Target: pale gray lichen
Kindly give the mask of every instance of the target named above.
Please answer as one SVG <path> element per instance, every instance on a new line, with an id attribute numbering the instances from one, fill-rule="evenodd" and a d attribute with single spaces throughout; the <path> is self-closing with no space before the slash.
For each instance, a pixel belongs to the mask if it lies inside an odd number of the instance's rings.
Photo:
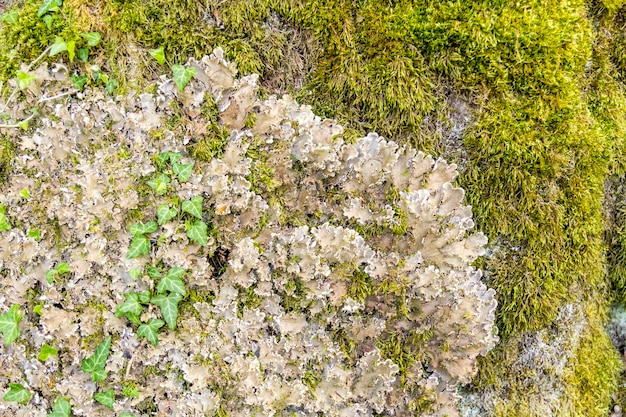
<path id="1" fill-rule="evenodd" d="M 476 360 L 497 343 L 494 323 L 495 293 L 481 282 L 481 272 L 470 264 L 484 253 L 485 235 L 474 233 L 471 208 L 463 205 L 464 191 L 453 185 L 457 167 L 371 133 L 351 144 L 343 139 L 343 128 L 333 120 L 323 120 L 288 96 L 257 99 L 257 75 L 240 77 L 219 48 L 211 56 L 189 63 L 199 72 L 183 92 L 176 90 L 173 81 L 163 76 L 156 95 L 133 93 L 113 100 L 95 88 L 63 104 L 49 105 L 49 114 L 34 131 L 14 136 L 20 147 L 13 177 L 0 190 L 0 201 L 17 228 L 0 234 L 3 312 L 13 303 L 25 304 L 28 289 L 35 290 L 44 306 L 40 324 L 23 323 L 25 344 L 37 351 L 45 339 L 66 352 L 55 361 L 31 367 L 32 356 L 16 353 L 17 347 L 1 348 L 6 365 L 0 384 L 25 380 L 37 392 L 33 401 L 50 406 L 57 394 L 71 398 L 74 415 L 110 415 L 91 400 L 97 388 L 80 369 L 80 360 L 91 353 L 95 345 L 83 341 L 104 334 L 114 334 L 106 387 L 118 388 L 128 379 L 141 384 L 140 397 L 118 400 L 114 412 L 133 409 L 148 398 L 158 405 L 160 415 L 203 415 L 224 411 L 231 415 L 367 416 L 411 414 L 417 402 L 431 402 L 424 415 L 456 415 L 457 385 L 469 382 L 476 371 Z M 178 100 L 185 112 L 197 114 L 208 93 L 218 107 L 222 124 L 233 131 L 222 154 L 208 162 L 198 162 L 189 182 L 172 184 L 179 201 L 202 194 L 214 230 L 205 248 L 190 241 L 181 224 L 164 223 L 150 255 L 128 261 L 125 256 L 131 236 L 127 229 L 132 210 L 143 209 L 146 219 L 153 218 L 156 205 L 141 192 L 142 178 L 155 172 L 151 156 L 163 151 L 184 151 L 193 137 L 177 138 L 168 131 L 156 138 L 152 131 L 163 128 L 171 101 Z M 141 343 L 127 322 L 112 315 L 126 292 L 150 289 L 155 284 L 145 275 L 134 282 L 127 271 L 158 263 L 185 268 L 188 287 L 212 296 L 192 304 L 198 315 L 180 315 L 178 330 L 161 332 L 157 347 Z M 44 273 L 62 259 L 70 263 L 72 273 L 63 283 L 46 284 Z M 24 234 L 28 227 L 41 227 L 44 237 L 38 244 Z M 260 165 L 271 173 L 271 184 L 257 184 Z M 50 88 L 63 81 L 50 76 L 39 85 Z M 221 253 L 224 258 L 221 272 L 210 259 Z M 150 308 L 140 316 L 144 322 L 158 314 Z M 50 387 L 44 385 L 54 371 L 62 372 Z M 0 404 L 0 409 L 17 414 L 18 406 Z M 35 198 L 24 200 L 19 191 L 26 187 Z M 402 353 L 417 356 L 407 363 L 400 363 Z M 173 200 L 171 196 L 155 197 L 157 205 Z M 141 370 L 154 369 L 148 378 Z M 253 112 L 256 120 L 245 123 Z"/>

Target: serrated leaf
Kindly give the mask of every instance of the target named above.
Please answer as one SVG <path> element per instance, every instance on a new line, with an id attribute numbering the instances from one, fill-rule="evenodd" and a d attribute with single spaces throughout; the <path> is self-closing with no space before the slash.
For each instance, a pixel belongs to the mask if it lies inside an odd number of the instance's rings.
<path id="1" fill-rule="evenodd" d="M 181 278 L 184 273 L 185 273 L 185 269 L 179 267 L 175 267 L 170 269 L 166 275 L 160 280 L 157 286 L 157 293 L 163 293 L 166 291 L 168 291 L 179 294 L 183 296 L 186 295 L 185 286 Z"/>
<path id="2" fill-rule="evenodd" d="M 185 67 L 178 64 L 172 65 L 173 79 L 177 86 L 180 91 L 184 90 L 185 87 L 189 82 L 194 75 L 196 75 L 197 71 L 195 67 Z"/>
<path id="3" fill-rule="evenodd" d="M 114 391 L 112 388 L 106 391 L 97 393 L 94 395 L 94 399 L 101 404 L 111 409 L 112 411 L 115 400 L 115 396 Z"/>
<path id="4" fill-rule="evenodd" d="M 126 299 L 123 303 L 118 305 L 115 312 L 115 316 L 118 317 L 126 316 L 130 320 L 135 323 L 142 311 L 143 307 L 140 303 L 139 299 L 139 295 L 136 293 L 125 293 Z"/>
<path id="5" fill-rule="evenodd" d="M 141 338 L 144 337 L 153 345 L 156 346 L 158 342 L 158 330 L 165 324 L 162 320 L 158 319 L 151 319 L 149 323 L 140 325 L 137 332 L 137 336 Z"/>
<path id="6" fill-rule="evenodd" d="M 159 48 L 152 50 L 149 51 L 150 55 L 160 64 L 163 65 L 165 62 L 164 48 L 163 47 L 159 47 Z"/>
<path id="7" fill-rule="evenodd" d="M 17 24 L 18 22 L 18 12 L 17 10 L 14 10 L 0 14 L 0 21 L 12 24 Z"/>
<path id="8" fill-rule="evenodd" d="M 81 33 L 80 36 L 87 40 L 88 45 L 93 47 L 98 45 L 101 39 L 101 34 L 98 32 L 92 32 L 88 33 Z"/>
<path id="9" fill-rule="evenodd" d="M 9 391 L 4 395 L 3 400 L 10 402 L 17 402 L 21 404 L 25 404 L 29 401 L 31 397 L 31 393 L 21 384 L 17 383 L 9 383 Z"/>
<path id="10" fill-rule="evenodd" d="M 28 73 L 21 70 L 18 70 L 16 75 L 18 87 L 21 90 L 23 90 L 29 86 L 36 78 L 36 77 Z"/>
<path id="11" fill-rule="evenodd" d="M 57 355 L 58 351 L 57 349 L 47 344 L 43 344 L 38 355 L 38 359 L 45 362 L 49 357 L 50 356 L 52 356 Z"/>
<path id="12" fill-rule="evenodd" d="M 202 220 L 202 204 L 203 200 L 202 196 L 196 196 L 188 200 L 182 202 L 182 211 L 190 214 Z"/>
<path id="13" fill-rule="evenodd" d="M 105 365 L 110 352 L 111 340 L 111 336 L 108 336 L 97 348 L 93 355 L 83 360 L 81 366 L 83 372 L 92 374 L 92 380 L 95 381 L 103 380 L 106 376 L 106 372 L 104 370 Z"/>
<path id="14" fill-rule="evenodd" d="M 127 255 L 128 260 L 150 253 L 150 240 L 143 235 L 135 235 L 132 240 Z"/>
<path id="15" fill-rule="evenodd" d="M 174 163 L 172 167 L 173 172 L 177 175 L 179 181 L 184 182 L 188 181 L 192 173 L 193 168 L 195 163 L 191 161 L 191 163 L 184 164 L 178 163 Z"/>
<path id="16" fill-rule="evenodd" d="M 208 228 L 205 222 L 200 220 L 196 220 L 194 224 L 189 227 L 186 233 L 189 239 L 203 246 L 208 246 L 208 233 L 207 235 Z"/>
<path id="17" fill-rule="evenodd" d="M 162 204 L 157 207 L 157 221 L 159 225 L 161 225 L 167 222 L 172 219 L 177 215 L 178 211 L 175 207 L 171 207 L 167 204 Z"/>
<path id="18" fill-rule="evenodd" d="M 162 195 L 166 193 L 167 189 L 167 184 L 170 183 L 170 177 L 164 174 L 160 174 L 160 175 L 148 181 L 147 184 L 155 191 L 157 195 Z"/>
<path id="19" fill-rule="evenodd" d="M 56 267 L 56 271 L 60 274 L 68 273 L 71 271 L 70 268 L 69 264 L 66 262 L 59 262 Z"/>
<path id="20" fill-rule="evenodd" d="M 2 332 L 4 336 L 4 341 L 5 345 L 11 344 L 14 340 L 18 338 L 20 334 L 19 327 L 19 323 L 23 317 L 23 313 L 19 309 L 19 304 L 13 304 L 11 308 L 6 313 L 0 314 L 0 332 Z"/>
<path id="21" fill-rule="evenodd" d="M 178 303 L 184 298 L 180 295 L 175 293 L 171 293 L 167 295 L 159 294 L 153 297 L 151 301 L 154 304 L 160 307 L 161 313 L 165 321 L 170 329 L 176 329 L 176 322 L 178 314 Z"/>
<path id="22" fill-rule="evenodd" d="M 57 398 L 54 405 L 53 409 L 51 413 L 46 416 L 48 417 L 70 417 L 71 409 L 71 405 L 69 401 L 64 398 Z"/>
<path id="23" fill-rule="evenodd" d="M 133 235 L 151 233 L 155 232 L 158 228 L 158 226 L 157 222 L 151 221 L 150 222 L 144 223 L 136 223 L 131 226 L 129 231 Z"/>
<path id="24" fill-rule="evenodd" d="M 59 53 L 67 50 L 67 44 L 62 38 L 57 36 L 54 43 L 52 44 L 49 52 L 49 56 L 53 56 L 58 54 Z"/>

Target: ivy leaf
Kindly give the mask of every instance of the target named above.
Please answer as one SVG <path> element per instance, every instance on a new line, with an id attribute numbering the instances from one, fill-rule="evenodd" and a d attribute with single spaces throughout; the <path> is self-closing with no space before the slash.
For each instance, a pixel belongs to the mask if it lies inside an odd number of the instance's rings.
<path id="1" fill-rule="evenodd" d="M 170 161 L 171 164 L 175 164 L 182 158 L 182 154 L 179 152 L 168 152 Z"/>
<path id="2" fill-rule="evenodd" d="M 23 312 L 19 311 L 19 305 L 14 303 L 7 313 L 0 314 L 0 332 L 2 332 L 4 336 L 4 341 L 5 345 L 11 344 L 14 340 L 18 338 L 20 333 L 18 325 L 21 320 L 23 316 Z"/>
<path id="3" fill-rule="evenodd" d="M 80 48 L 77 53 L 78 57 L 81 61 L 86 63 L 88 59 L 89 53 L 89 52 L 88 48 Z"/>
<path id="4" fill-rule="evenodd" d="M 61 52 L 66 51 L 68 46 L 67 44 L 61 37 L 57 36 L 55 39 L 55 41 L 51 46 L 51 48 L 49 52 L 49 56 L 53 56 Z"/>
<path id="5" fill-rule="evenodd" d="M 31 397 L 31 393 L 21 384 L 17 383 L 9 383 L 10 390 L 4 395 L 3 400 L 9 402 L 17 402 L 21 404 L 25 404 L 29 401 Z"/>
<path id="6" fill-rule="evenodd" d="M 70 417 L 71 409 L 71 405 L 69 401 L 64 398 L 57 398 L 53 408 L 52 413 L 48 414 L 47 417 Z"/>
<path id="7" fill-rule="evenodd" d="M 17 73 L 17 77 L 18 89 L 23 90 L 29 86 L 36 78 L 36 77 L 28 73 L 21 70 L 20 69 Z"/>
<path id="8" fill-rule="evenodd" d="M 41 240 L 41 238 L 40 229 L 36 228 L 37 229 L 28 229 L 27 231 L 27 235 L 32 238 L 37 242 L 39 243 Z"/>
<path id="9" fill-rule="evenodd" d="M 185 273 L 185 269 L 178 267 L 174 267 L 167 272 L 166 276 L 162 278 L 159 282 L 157 286 L 157 291 L 160 295 L 166 291 L 169 291 L 184 296 L 186 293 L 184 284 L 181 278 L 184 273 Z"/>
<path id="10" fill-rule="evenodd" d="M 118 305 L 115 312 L 116 317 L 126 316 L 132 322 L 136 324 L 140 324 L 138 318 L 141 313 L 143 308 L 139 300 L 139 294 L 130 292 L 132 293 L 125 293 L 126 299 L 123 303 Z"/>
<path id="11" fill-rule="evenodd" d="M 132 259 L 141 256 L 150 252 L 150 242 L 148 238 L 143 235 L 134 235 L 129 248 L 127 256 L 128 259 Z"/>
<path id="12" fill-rule="evenodd" d="M 101 34 L 98 32 L 92 32 L 88 33 L 81 33 L 80 36 L 87 40 L 87 44 L 92 47 L 97 46 L 101 39 Z"/>
<path id="13" fill-rule="evenodd" d="M 175 293 L 171 293 L 166 296 L 162 294 L 159 294 L 153 297 L 151 301 L 154 304 L 160 307 L 161 313 L 167 324 L 170 329 L 175 329 L 178 312 L 178 303 L 184 298 L 179 294 Z"/>
<path id="14" fill-rule="evenodd" d="M 18 20 L 18 12 L 17 10 L 14 10 L 0 14 L 0 22 L 6 22 L 12 24 L 17 24 Z"/>
<path id="15" fill-rule="evenodd" d="M 10 230 L 12 226 L 11 225 L 8 220 L 6 216 L 5 208 L 1 205 L 0 206 L 0 231 L 3 231 Z"/>
<path id="16" fill-rule="evenodd" d="M 205 222 L 200 220 L 196 220 L 194 224 L 189 227 L 186 233 L 189 239 L 203 246 L 208 246 L 208 236 L 207 232 L 208 228 Z"/>
<path id="17" fill-rule="evenodd" d="M 137 293 L 139 302 L 142 303 L 146 304 L 146 303 L 150 302 L 151 294 L 149 290 L 147 290 Z"/>
<path id="18" fill-rule="evenodd" d="M 185 164 L 179 163 L 174 163 L 172 167 L 174 174 L 176 174 L 180 182 L 184 182 L 188 181 L 192 173 L 195 162 Z"/>
<path id="19" fill-rule="evenodd" d="M 50 14 L 45 14 L 42 19 L 44 22 L 47 28 L 50 29 L 52 28 L 52 23 L 54 19 L 54 16 Z"/>
<path id="20" fill-rule="evenodd" d="M 156 231 L 158 227 L 157 223 L 153 221 L 149 221 L 151 222 L 143 223 L 137 223 L 133 224 L 130 228 L 130 233 L 134 236 L 140 234 L 152 233 Z"/>
<path id="21" fill-rule="evenodd" d="M 42 16 L 50 11 L 56 11 L 60 5 L 58 1 L 56 0 L 44 0 L 40 7 L 39 8 L 37 13 L 38 17 L 42 17 Z"/>
<path id="22" fill-rule="evenodd" d="M 167 185 L 170 181 L 170 178 L 164 174 L 160 174 L 160 175 L 148 181 L 147 185 L 148 184 L 159 196 L 165 194 L 167 189 Z"/>
<path id="23" fill-rule="evenodd" d="M 159 268 L 152 266 L 150 266 L 147 271 L 149 278 L 150 276 L 153 280 L 162 276 L 161 270 L 160 272 Z"/>
<path id="24" fill-rule="evenodd" d="M 158 319 L 151 319 L 149 323 L 140 325 L 137 332 L 137 336 L 141 338 L 144 337 L 153 345 L 156 346 L 158 342 L 158 330 L 165 324 L 162 320 Z"/>
<path id="25" fill-rule="evenodd" d="M 163 47 L 159 47 L 159 48 L 152 50 L 149 51 L 150 55 L 160 64 L 163 65 L 165 62 L 164 48 Z"/>
<path id="26" fill-rule="evenodd" d="M 72 75 L 71 78 L 72 83 L 74 87 L 75 88 L 82 91 L 87 81 L 87 76 L 84 76 Z"/>
<path id="27" fill-rule="evenodd" d="M 92 374 L 92 380 L 97 382 L 106 378 L 106 373 L 104 369 L 110 350 L 111 340 L 111 336 L 108 336 L 97 348 L 93 355 L 83 360 L 81 366 L 83 372 Z"/>
<path id="28" fill-rule="evenodd" d="M 50 285 L 52 284 L 56 275 L 57 275 L 57 271 L 55 269 L 51 269 L 47 271 L 45 275 L 46 282 Z"/>
<path id="29" fill-rule="evenodd" d="M 70 267 L 68 263 L 66 262 L 61 262 L 57 265 L 56 270 L 59 274 L 69 273 L 70 271 Z"/>
<path id="30" fill-rule="evenodd" d="M 182 91 L 191 79 L 197 72 L 196 68 L 192 67 L 185 67 L 178 64 L 172 65 L 173 78 L 179 90 Z"/>
<path id="31" fill-rule="evenodd" d="M 157 207 L 157 219 L 158 225 L 162 225 L 172 219 L 177 215 L 178 211 L 175 207 L 171 207 L 167 204 L 162 204 Z"/>
<path id="32" fill-rule="evenodd" d="M 57 349 L 47 344 L 43 344 L 41 348 L 40 352 L 38 356 L 38 359 L 44 362 L 51 356 L 53 356 L 57 355 L 58 351 Z"/>
<path id="33" fill-rule="evenodd" d="M 202 204 L 203 200 L 202 196 L 195 196 L 189 200 L 182 202 L 182 211 L 190 214 L 202 220 Z"/>
<path id="34" fill-rule="evenodd" d="M 94 399 L 101 404 L 111 409 L 112 411 L 115 398 L 114 390 L 112 388 L 106 391 L 97 393 L 94 395 Z"/>

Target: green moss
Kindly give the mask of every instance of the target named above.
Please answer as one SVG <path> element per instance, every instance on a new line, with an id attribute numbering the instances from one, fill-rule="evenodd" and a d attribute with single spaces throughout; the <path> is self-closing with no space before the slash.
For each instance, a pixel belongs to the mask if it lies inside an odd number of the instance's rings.
<path id="1" fill-rule="evenodd" d="M 230 129 L 220 126 L 216 123 L 211 123 L 207 128 L 207 133 L 199 140 L 194 149 L 193 153 L 194 157 L 207 162 L 215 158 L 220 158 L 222 155 L 229 141 L 230 135 Z"/>

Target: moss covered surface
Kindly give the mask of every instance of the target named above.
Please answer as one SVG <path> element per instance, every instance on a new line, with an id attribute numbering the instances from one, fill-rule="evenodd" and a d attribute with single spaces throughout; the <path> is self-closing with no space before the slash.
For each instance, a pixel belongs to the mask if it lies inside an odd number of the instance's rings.
<path id="1" fill-rule="evenodd" d="M 302 102 L 311 103 L 318 115 L 337 118 L 355 136 L 371 130 L 451 159 L 463 169 L 460 181 L 480 229 L 489 236 L 492 253 L 481 262 L 488 284 L 498 292 L 498 324 L 503 342 L 483 360 L 477 386 L 502 378 L 512 387 L 498 413 L 511 416 L 510 410 L 528 410 L 520 377 L 507 372 L 507 364 L 517 339 L 526 333 L 549 328 L 565 303 L 583 302 L 588 326 L 564 379 L 572 415 L 604 415 L 620 369 L 601 327 L 609 300 L 626 303 L 626 192 L 622 185 L 626 170 L 624 154 L 626 126 L 626 39 L 623 30 L 626 14 L 621 1 L 587 2 L 576 0 L 508 2 L 478 1 L 421 2 L 399 1 L 209 0 L 86 1 L 68 0 L 49 29 L 37 16 L 40 1 L 30 0 L 18 3 L 18 23 L 2 23 L 0 50 L 0 80 L 12 78 L 20 62 L 32 62 L 58 35 L 68 39 L 93 30 L 101 31 L 104 40 L 91 59 L 118 80 L 122 90 L 160 73 L 147 50 L 163 46 L 168 65 L 185 62 L 189 56 L 198 58 L 220 45 L 242 74 L 257 72 L 267 92 L 291 92 Z M 226 134 L 216 123 L 197 141 L 196 156 L 207 160 L 223 149 Z M 9 173 L 11 144 L 0 142 L 0 180 Z M 74 62 L 70 68 L 80 74 L 88 70 Z"/>

